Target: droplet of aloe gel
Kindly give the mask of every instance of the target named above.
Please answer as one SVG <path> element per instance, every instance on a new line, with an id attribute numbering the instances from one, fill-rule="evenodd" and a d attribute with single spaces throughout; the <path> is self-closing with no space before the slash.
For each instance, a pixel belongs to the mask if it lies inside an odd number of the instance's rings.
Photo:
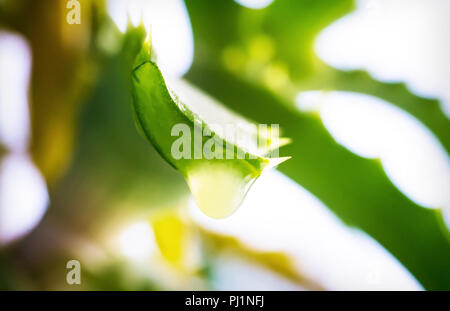
<path id="1" fill-rule="evenodd" d="M 259 177 L 263 170 L 282 162 L 288 158 L 267 158 L 245 145 L 240 145 L 237 141 L 223 139 L 225 143 L 231 144 L 235 157 L 231 159 L 227 158 L 225 152 L 218 158 L 184 158 L 174 157 L 171 149 L 174 142 L 178 137 L 170 135 L 174 126 L 181 123 L 187 125 L 191 134 L 205 124 L 211 127 L 211 137 L 216 134 L 220 137 L 217 125 L 232 124 L 239 124 L 247 121 L 232 113 L 213 99 L 185 82 L 176 81 L 170 82 L 171 90 L 167 87 L 164 79 L 156 64 L 148 59 L 148 48 L 143 50 L 137 59 L 137 63 L 132 73 L 133 101 L 136 122 L 139 130 L 149 142 L 153 144 L 163 158 L 175 168 L 183 174 L 192 193 L 194 200 L 200 209 L 207 215 L 214 218 L 223 218 L 229 216 L 237 210 L 254 181 Z M 237 149 L 243 150 L 254 156 L 244 159 L 236 157 Z"/>
<path id="2" fill-rule="evenodd" d="M 188 171 L 186 179 L 193 196 L 195 202 L 202 212 L 213 218 L 224 218 L 229 216 L 235 212 L 240 205 L 252 184 L 258 178 L 254 174 L 248 173 L 246 174 L 230 165 L 222 163 L 217 163 L 213 162 L 200 165 Z"/>

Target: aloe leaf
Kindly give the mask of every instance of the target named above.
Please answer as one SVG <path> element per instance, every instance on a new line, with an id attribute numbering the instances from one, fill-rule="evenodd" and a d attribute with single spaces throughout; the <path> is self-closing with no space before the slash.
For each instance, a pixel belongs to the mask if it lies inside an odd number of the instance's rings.
<path id="1" fill-rule="evenodd" d="M 261 174 L 263 170 L 278 164 L 287 158 L 269 158 L 264 155 L 286 141 L 271 140 L 272 135 L 258 132 L 248 121 L 233 114 L 209 97 L 185 82 L 173 81 L 171 90 L 167 87 L 165 80 L 157 65 L 148 58 L 143 58 L 142 54 L 149 53 L 149 49 L 145 47 L 137 58 L 138 62 L 132 72 L 132 89 L 135 117 L 138 128 L 164 159 L 184 176 L 199 208 L 206 214 L 215 218 L 222 218 L 231 215 L 239 206 L 252 184 Z M 252 143 L 241 144 L 237 138 L 244 134 L 257 139 L 260 138 L 264 143 L 262 148 L 255 147 Z M 223 130 L 228 124 L 230 129 L 235 132 L 228 136 Z M 178 93 L 173 92 L 172 89 L 177 89 Z"/>

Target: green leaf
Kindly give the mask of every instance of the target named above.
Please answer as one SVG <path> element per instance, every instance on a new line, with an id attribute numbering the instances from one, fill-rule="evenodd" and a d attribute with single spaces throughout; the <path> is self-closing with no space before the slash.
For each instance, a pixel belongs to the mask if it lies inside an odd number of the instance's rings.
<path id="1" fill-rule="evenodd" d="M 287 158 L 269 158 L 264 156 L 266 152 L 278 147 L 280 143 L 270 140 L 271 136 L 258 131 L 252 131 L 252 126 L 245 120 L 231 113 L 209 97 L 184 82 L 173 81 L 172 86 L 176 86 L 177 93 L 170 91 L 157 65 L 151 61 L 150 57 L 144 58 L 141 53 L 148 53 L 149 49 L 145 47 L 137 58 L 138 62 L 132 72 L 132 90 L 135 116 L 138 128 L 166 161 L 179 171 L 185 178 L 197 204 L 203 212 L 212 217 L 219 218 L 227 217 L 237 209 L 254 181 L 259 177 L 263 170 L 278 164 Z M 239 135 L 247 135 L 256 139 L 260 138 L 265 144 L 260 148 L 255 148 L 250 144 L 240 144 L 238 140 Z M 232 125 L 233 135 L 225 135 L 217 130 L 224 129 L 226 125 Z"/>

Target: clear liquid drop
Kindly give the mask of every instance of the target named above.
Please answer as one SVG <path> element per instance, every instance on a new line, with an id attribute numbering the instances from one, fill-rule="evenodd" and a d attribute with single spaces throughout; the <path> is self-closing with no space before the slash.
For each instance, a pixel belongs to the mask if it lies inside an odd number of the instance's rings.
<path id="1" fill-rule="evenodd" d="M 222 163 L 205 163 L 190 170 L 187 175 L 187 181 L 195 202 L 203 213 L 210 217 L 219 219 L 228 217 L 236 211 L 242 202 L 249 189 L 258 176 L 251 172 L 244 173 L 238 168 Z"/>
<path id="2" fill-rule="evenodd" d="M 191 167 L 186 175 L 186 180 L 192 194 L 194 201 L 203 213 L 210 217 L 219 219 L 227 217 L 231 215 L 238 209 L 252 185 L 264 170 L 273 168 L 291 157 L 284 157 L 282 158 L 275 158 L 263 159 L 266 161 L 259 170 L 231 160 L 204 162 L 198 165 Z"/>

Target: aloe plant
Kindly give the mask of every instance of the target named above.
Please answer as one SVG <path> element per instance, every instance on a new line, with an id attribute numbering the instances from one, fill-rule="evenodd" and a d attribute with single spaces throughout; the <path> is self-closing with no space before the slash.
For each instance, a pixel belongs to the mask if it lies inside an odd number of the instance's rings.
<path id="1" fill-rule="evenodd" d="M 213 32 L 221 29 L 220 24 L 226 19 L 236 23 L 244 17 L 250 28 L 267 27 L 267 23 L 286 15 L 288 8 L 294 5 L 300 10 L 303 2 L 279 2 L 267 9 L 268 14 L 260 17 L 257 13 L 239 10 L 234 4 L 223 4 L 224 15 L 212 17 L 206 13 L 211 9 L 206 1 L 188 3 L 188 7 L 197 24 L 193 24 L 196 40 L 203 48 L 208 47 L 209 56 L 196 59 L 193 67 L 187 75 L 188 79 L 243 116 L 265 123 L 279 123 L 294 142 L 284 150 L 294 158 L 281 167 L 281 171 L 317 196 L 333 211 L 348 224 L 362 229 L 375 238 L 405 265 L 427 289 L 449 288 L 450 246 L 447 229 L 442 224 L 441 214 L 424 209 L 411 201 L 392 185 L 377 160 L 363 159 L 351 153 L 332 139 L 317 116 L 311 116 L 296 110 L 289 89 L 284 89 L 287 93 L 273 92 L 239 72 L 230 72 L 221 65 L 221 59 L 217 57 L 226 46 L 227 42 L 242 41 L 241 34 L 232 32 L 221 35 Z M 323 16 L 315 21 L 285 18 L 285 22 L 304 34 L 305 42 L 292 45 L 279 56 L 288 63 L 299 65 L 291 68 L 291 86 L 300 90 L 314 88 L 332 88 L 358 90 L 385 98 L 405 109 L 429 126 L 447 147 L 448 136 L 445 130 L 449 125 L 448 119 L 439 111 L 435 102 L 430 105 L 429 101 L 412 95 L 403 87 L 377 82 L 370 78 L 360 85 L 351 78 L 359 73 L 343 73 L 323 65 L 315 68 L 310 57 L 291 61 L 294 55 L 310 55 L 314 36 L 329 22 L 352 8 L 350 0 L 327 6 L 318 3 L 316 8 Z M 141 89 L 141 95 L 150 89 L 159 94 L 159 98 L 153 101 L 144 100 L 140 104 L 153 102 L 153 118 L 157 119 L 157 103 L 166 103 L 191 123 L 191 130 L 195 127 L 191 112 L 182 113 L 185 109 L 170 94 L 157 66 L 148 61 L 143 68 L 136 67 L 134 71 L 134 95 L 136 108 L 136 79 L 145 75 L 147 85 Z M 192 169 L 192 163 L 174 161 L 160 144 L 165 138 L 168 144 L 174 142 L 167 135 L 169 128 L 161 132 L 166 134 L 158 139 L 151 136 L 160 131 L 149 124 L 142 126 L 144 115 L 152 115 L 137 109 L 138 122 L 149 140 L 153 143 L 164 158 L 182 173 L 196 198 L 196 190 L 186 173 Z M 278 44 L 285 46 L 282 42 L 286 37 L 289 27 L 273 28 L 268 27 L 268 32 L 274 34 Z M 239 177 L 259 176 L 263 166 L 260 158 L 254 172 L 238 169 L 244 174 Z M 251 38 L 253 34 L 250 30 L 243 36 Z M 202 200 L 197 197 L 197 202 L 204 209 Z M 238 166 L 245 162 L 238 161 L 233 166 Z M 208 192 L 215 188 L 203 188 Z M 212 177 L 209 181 L 221 179 Z M 205 182 L 209 186 L 215 183 Z"/>
<path id="2" fill-rule="evenodd" d="M 228 111 L 222 105 L 187 83 L 180 81 L 173 81 L 170 86 L 178 92 L 170 91 L 158 66 L 151 60 L 150 43 L 145 43 L 137 58 L 132 72 L 132 91 L 136 124 L 139 130 L 165 160 L 183 175 L 199 208 L 206 214 L 215 218 L 222 218 L 231 215 L 239 206 L 254 181 L 261 175 L 262 171 L 282 162 L 288 158 L 270 157 L 265 156 L 287 140 L 277 139 L 277 131 L 259 131 L 246 120 Z M 250 137 L 242 142 L 238 137 Z M 223 131 L 228 126 L 229 132 Z M 183 137 L 177 137 L 181 132 Z"/>

